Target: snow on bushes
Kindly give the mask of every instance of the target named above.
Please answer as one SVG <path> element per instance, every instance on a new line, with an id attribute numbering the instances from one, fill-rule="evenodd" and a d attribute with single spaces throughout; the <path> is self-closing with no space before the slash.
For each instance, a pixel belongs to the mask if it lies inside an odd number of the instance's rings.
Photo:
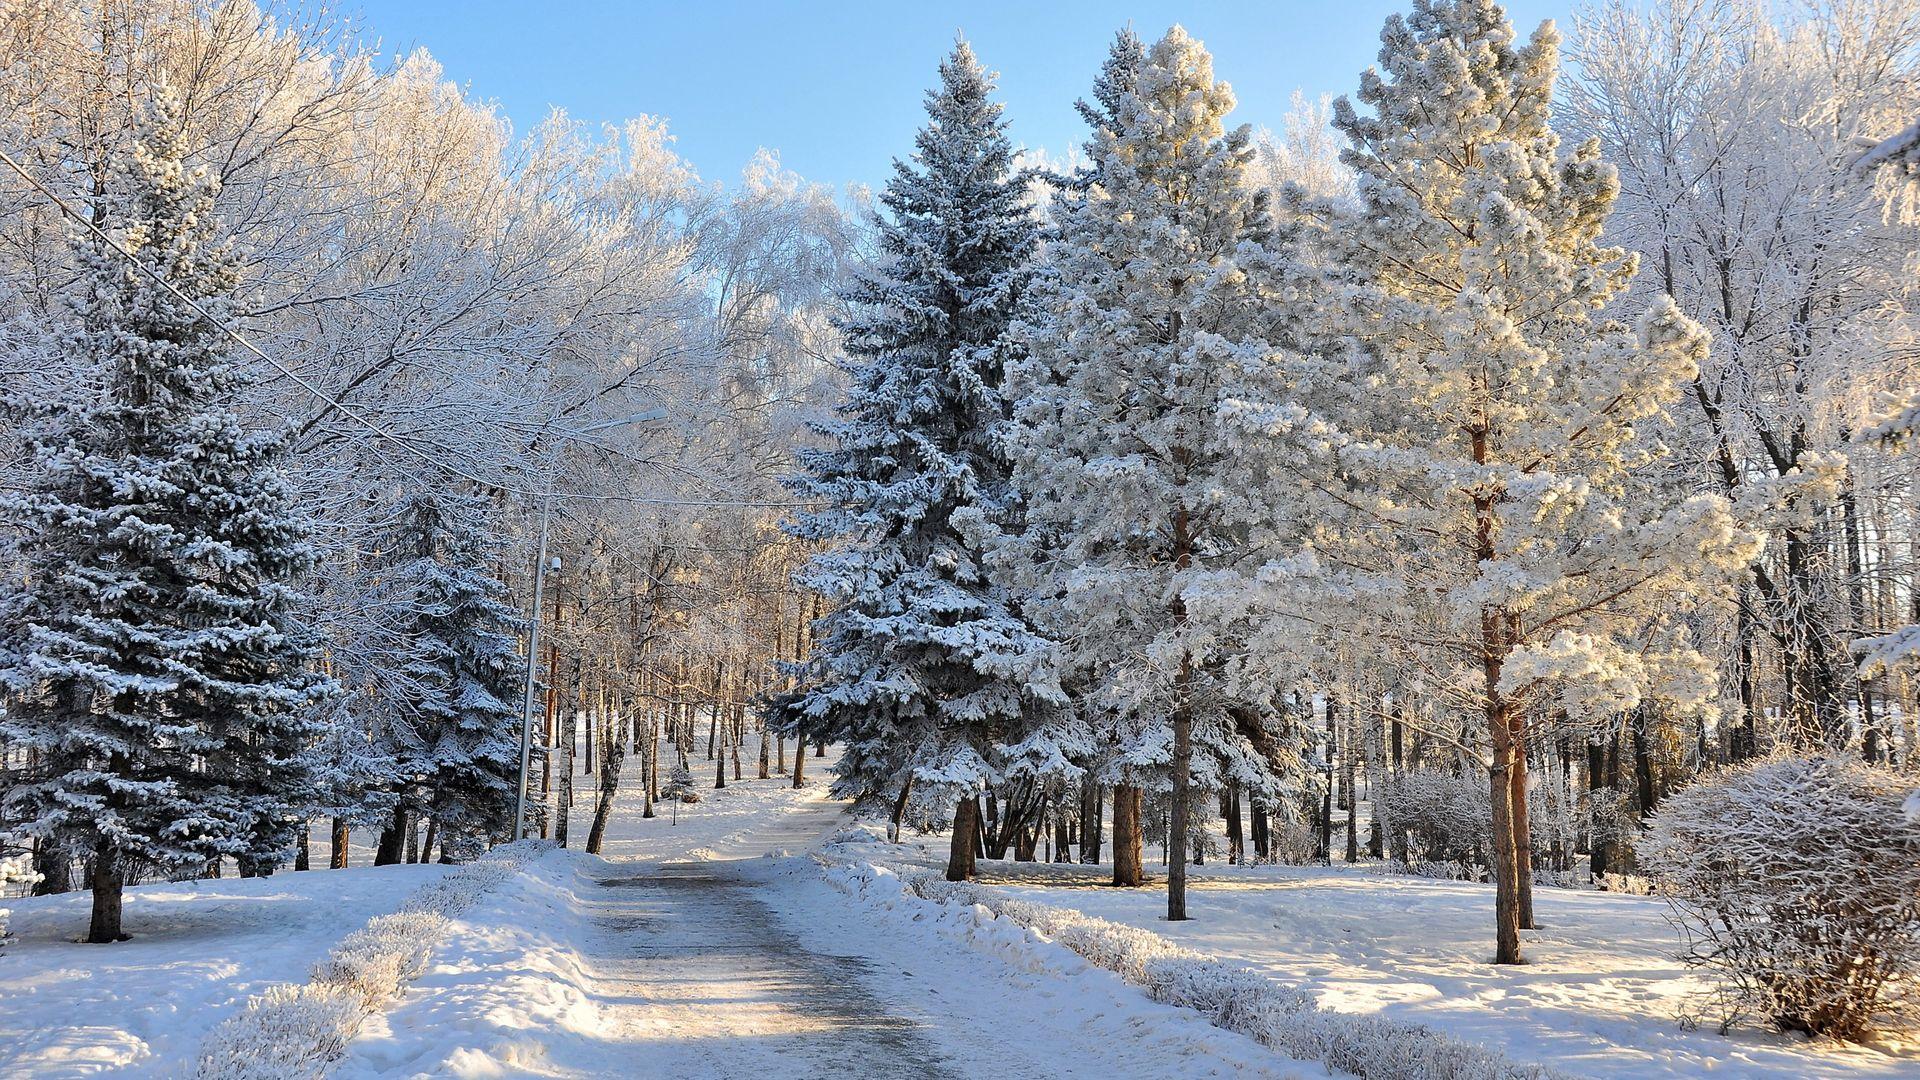
<path id="1" fill-rule="evenodd" d="M 1320 1009 L 1310 995 L 1256 972 L 1172 943 L 1158 934 L 1061 908 L 1008 897 L 971 883 L 952 883 L 932 874 L 898 877 L 880 866 L 839 864 L 831 875 L 836 884 L 850 892 L 891 891 L 938 903 L 971 905 L 982 920 L 1002 919 L 1027 930 L 1144 989 L 1154 1002 L 1197 1010 L 1216 1026 L 1251 1038 L 1274 1051 L 1304 1061 L 1317 1061 L 1368 1080 L 1553 1080 L 1563 1075 L 1543 1066 L 1513 1063 L 1497 1051 L 1467 1043 L 1420 1025 Z"/>
<path id="2" fill-rule="evenodd" d="M 39 875 L 32 870 L 29 856 L 22 854 L 13 856 L 0 857 L 0 896 L 4 896 L 4 886 L 15 884 L 31 884 L 39 880 Z M 0 948 L 4 948 L 9 939 L 8 923 L 11 912 L 8 908 L 0 907 Z"/>
<path id="3" fill-rule="evenodd" d="M 1410 845 L 1409 862 L 1456 864 L 1466 868 L 1484 866 L 1489 845 L 1491 809 L 1488 783 L 1484 775 L 1464 776 L 1436 769 L 1413 768 L 1392 776 L 1379 786 L 1377 797 L 1383 819 L 1406 831 Z"/>
<path id="4" fill-rule="evenodd" d="M 1920 980 L 1920 826 L 1902 814 L 1911 779 L 1889 769 L 1843 758 L 1783 756 L 1722 770 L 1669 798 L 1654 817 L 1641 852 L 1688 943 L 1682 960 L 1721 976 L 1722 1031 L 1744 1014 L 1758 1014 L 1777 1027 L 1854 1041 L 1881 1024 L 1909 1019 Z"/>
<path id="5" fill-rule="evenodd" d="M 372 918 L 365 927 L 346 936 L 313 970 L 310 983 L 275 986 L 249 1000 L 241 1013 L 216 1026 L 203 1041 L 196 1074 L 204 1080 L 294 1080 L 323 1077 L 342 1056 L 361 1023 L 423 972 L 448 921 L 551 846 L 544 841 L 528 840 L 496 848 L 486 856 L 414 891 L 396 912 Z"/>

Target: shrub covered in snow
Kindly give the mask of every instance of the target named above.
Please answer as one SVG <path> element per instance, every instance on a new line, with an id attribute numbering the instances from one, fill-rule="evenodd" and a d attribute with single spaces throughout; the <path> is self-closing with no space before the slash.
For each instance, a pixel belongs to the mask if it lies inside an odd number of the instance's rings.
<path id="1" fill-rule="evenodd" d="M 669 774 L 668 780 L 661 790 L 660 797 L 664 800 L 690 804 L 698 803 L 701 797 L 691 770 L 684 761 L 674 765 Z"/>
<path id="2" fill-rule="evenodd" d="M 1723 770 L 1669 798 L 1654 818 L 1641 853 L 1689 942 L 1684 961 L 1720 975 L 1724 988 L 1723 1028 L 1744 1013 L 1757 1013 L 1781 1028 L 1852 1040 L 1909 1009 L 1920 980 L 1920 829 L 1902 813 L 1911 778 L 1852 759 L 1784 756 Z"/>
<path id="3" fill-rule="evenodd" d="M 1002 896 L 987 888 L 928 875 L 902 879 L 897 886 L 928 901 L 975 905 L 983 917 L 1005 918 L 1144 989 L 1155 1002 L 1197 1010 L 1217 1027 L 1250 1037 L 1270 1049 L 1301 1060 L 1315 1060 L 1368 1080 L 1550 1080 L 1561 1075 L 1543 1066 L 1513 1063 L 1497 1051 L 1467 1043 L 1420 1025 L 1320 1009 L 1310 995 L 1261 974 L 1172 943 L 1158 934 L 1061 908 Z M 865 866 L 848 869 L 839 880 L 852 889 L 893 877 L 887 870 Z"/>
<path id="4" fill-rule="evenodd" d="M 373 918 L 365 927 L 346 936 L 314 969 L 309 984 L 276 986 L 248 1001 L 243 1011 L 213 1029 L 202 1043 L 197 1075 L 205 1080 L 297 1080 L 322 1077 L 342 1055 L 361 1023 L 423 971 L 448 920 L 548 848 L 545 841 L 527 840 L 494 849 L 486 856 L 414 891 L 397 912 Z"/>
<path id="5" fill-rule="evenodd" d="M 274 986 L 248 1000 L 242 1012 L 213 1029 L 203 1041 L 198 1067 L 200 1077 L 228 1080 L 292 1080 L 323 1077 L 331 1064 L 344 1056 L 349 1041 L 368 1012 L 361 1000 L 343 987 L 328 983 L 312 982 L 304 984 Z"/>
<path id="6" fill-rule="evenodd" d="M 1460 775 L 1438 769 L 1416 768 L 1397 774 L 1382 784 L 1378 792 L 1382 817 L 1407 831 L 1413 855 L 1409 862 L 1477 867 L 1485 864 L 1490 834 L 1490 793 L 1486 776 L 1476 773 Z"/>
<path id="7" fill-rule="evenodd" d="M 23 854 L 8 856 L 0 856 L 0 898 L 5 896 L 5 886 L 20 884 L 31 884 L 39 879 L 39 875 L 33 871 L 29 857 Z M 10 915 L 10 910 L 0 906 L 0 948 L 4 948 L 9 938 L 8 923 Z"/>

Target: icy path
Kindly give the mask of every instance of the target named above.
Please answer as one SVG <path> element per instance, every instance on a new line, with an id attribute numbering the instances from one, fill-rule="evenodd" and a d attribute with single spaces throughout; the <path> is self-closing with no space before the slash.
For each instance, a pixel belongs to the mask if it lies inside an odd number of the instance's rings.
<path id="1" fill-rule="evenodd" d="M 1148 1072 L 1185 1076 L 1295 1076 L 1292 1064 L 1179 1010 L 1155 1006 L 1108 974 L 1080 966 L 1062 970 L 968 947 L 909 917 L 861 909 L 829 884 L 805 851 L 845 822 L 839 806 L 820 798 L 821 781 L 798 796 L 778 781 L 747 781 L 688 809 L 681 826 L 617 816 L 612 860 L 557 853 L 464 919 L 434 967 L 399 1006 L 359 1038 L 339 1077 L 456 1076 L 813 1078 L 1100 1077 Z"/>

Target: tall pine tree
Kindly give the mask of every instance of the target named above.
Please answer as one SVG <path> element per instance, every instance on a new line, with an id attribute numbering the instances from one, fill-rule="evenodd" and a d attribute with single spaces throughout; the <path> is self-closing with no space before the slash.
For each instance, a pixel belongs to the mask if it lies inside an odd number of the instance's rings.
<path id="1" fill-rule="evenodd" d="M 77 241 L 79 272 L 69 295 L 76 320 L 57 343 L 76 371 L 96 373 L 101 393 L 60 405 L 35 440 L 39 485 L 13 505 L 25 524 L 26 586 L 9 618 L 5 682 L 14 695 L 0 737 L 37 752 L 47 769 L 5 793 L 10 814 L 43 842 L 90 853 L 93 913 L 89 942 L 121 940 L 121 890 L 129 875 L 145 869 L 177 871 L 231 856 L 245 872 L 267 872 L 289 849 L 314 790 L 306 751 L 313 736 L 310 706 L 327 686 L 309 667 L 314 654 L 289 621 L 299 597 L 289 583 L 313 563 L 303 524 L 277 468 L 281 439 L 247 433 L 227 402 L 246 381 L 213 322 L 154 281 L 149 271 L 220 319 L 236 281 L 236 262 L 214 212 L 215 183 L 203 169 L 189 167 L 177 112 L 161 90 L 126 155 L 115 163 L 94 219 L 139 265 L 87 232 Z"/>
<path id="2" fill-rule="evenodd" d="M 1045 648 L 988 573 L 983 554 L 987 535 L 1010 511 L 1006 464 L 995 435 L 1006 414 L 1001 391 L 1008 324 L 1028 285 L 1038 229 L 1025 204 L 999 104 L 990 99 L 994 81 L 963 40 L 940 66 L 940 87 L 926 95 L 927 120 L 909 161 L 897 161 L 876 221 L 879 257 L 845 294 L 854 312 L 844 322 L 852 386 L 836 421 L 818 428 L 834 445 L 801 456 L 809 474 L 792 482 L 798 494 L 827 504 L 795 522 L 797 535 L 839 545 L 811 561 L 802 580 L 837 605 L 817 626 L 817 644 L 804 669 L 809 686 L 789 707 L 804 735 L 844 742 L 835 790 L 858 799 L 905 799 L 907 784 L 942 790 L 957 800 L 951 878 L 971 877 L 978 790 L 998 777 L 997 746 L 1018 735 L 1031 708 L 1058 695 L 1044 673 Z"/>
<path id="3" fill-rule="evenodd" d="M 400 507 L 388 540 L 392 563 L 384 578 L 390 597 L 406 615 L 397 631 L 401 647 L 382 701 L 384 715 L 380 743 L 393 764 L 396 826 L 403 833 L 405 816 L 424 814 L 448 858 L 467 856 L 511 836 L 518 762 L 520 658 L 515 630 L 522 619 L 505 600 L 506 586 L 485 571 L 486 499 L 440 490 L 411 492 Z"/>
<path id="4" fill-rule="evenodd" d="M 1527 745 L 1545 714 L 1609 719 L 1651 697 L 1676 710 L 1710 704 L 1718 687 L 1687 639 L 1686 612 L 1724 592 L 1725 581 L 1758 554 L 1758 539 L 1735 525 L 1723 498 L 1672 499 L 1662 491 L 1665 447 L 1653 436 L 1693 378 L 1707 347 L 1705 332 L 1661 297 L 1631 325 L 1600 314 L 1626 295 L 1637 267 L 1631 254 L 1599 242 L 1618 183 L 1592 143 L 1564 152 L 1550 121 L 1559 40 L 1550 23 L 1519 46 L 1505 12 L 1491 0 L 1416 0 L 1409 17 L 1392 16 L 1381 36 L 1381 71 L 1364 74 L 1359 99 L 1371 116 L 1340 100 L 1334 112 L 1358 180 L 1356 204 L 1292 195 L 1294 272 L 1275 295 L 1294 299 L 1307 350 L 1289 360 L 1290 400 L 1275 408 L 1236 407 L 1236 421 L 1282 439 L 1274 460 L 1292 460 L 1315 527 L 1308 545 L 1263 569 L 1260 583 L 1314 609 L 1310 621 L 1411 659 L 1442 682 L 1444 698 L 1470 704 L 1488 733 L 1498 963 L 1521 962 L 1520 930 L 1532 925 Z"/>
<path id="5" fill-rule="evenodd" d="M 1053 207 L 1057 226 L 1039 299 L 1024 332 L 1029 356 L 1014 368 L 1015 422 L 1010 438 L 1031 534 L 1049 539 L 1034 546 L 1034 607 L 1059 645 L 1062 671 L 1114 720 L 1107 774 L 1115 783 L 1116 884 L 1140 883 L 1140 787 L 1162 784 L 1170 797 L 1169 919 L 1185 918 L 1185 869 L 1194 808 L 1228 762 L 1248 758 L 1215 662 L 1188 617 L 1185 594 L 1222 564 L 1234 565 L 1271 516 L 1273 477 L 1215 421 L 1226 401 L 1261 389 L 1269 358 L 1246 260 L 1262 261 L 1267 197 L 1249 180 L 1250 132 L 1224 126 L 1234 100 L 1200 43 L 1176 26 L 1142 55 L 1130 33 L 1119 37 L 1084 114 L 1095 127 L 1082 180 L 1065 188 Z"/>

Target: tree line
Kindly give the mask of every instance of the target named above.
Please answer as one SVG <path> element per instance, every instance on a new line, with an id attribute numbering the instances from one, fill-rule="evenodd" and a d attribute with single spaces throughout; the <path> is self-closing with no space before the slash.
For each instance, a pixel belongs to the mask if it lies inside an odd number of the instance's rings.
<path id="1" fill-rule="evenodd" d="M 963 41 L 942 65 L 923 128 L 879 199 L 874 256 L 860 268 L 842 319 L 850 389 L 793 489 L 821 507 L 799 516 L 796 535 L 829 546 L 803 577 L 832 603 L 798 687 L 773 712 L 789 730 L 845 742 L 837 788 L 904 823 L 951 823 L 950 879 L 972 878 L 980 854 L 1100 858 L 1109 816 L 1114 884 L 1141 885 L 1148 836 L 1164 849 L 1169 919 L 1186 918 L 1185 867 L 1212 854 L 1209 821 L 1224 818 L 1229 858 L 1275 859 L 1332 858 L 1337 808 L 1345 811 L 1345 851 L 1494 883 L 1497 960 L 1519 963 L 1536 880 L 1560 881 L 1583 853 L 1597 878 L 1630 871 L 1640 826 L 1664 797 L 1707 769 L 1787 748 L 1842 753 L 1909 770 L 1916 739 L 1908 625 L 1914 621 L 1912 464 L 1896 452 L 1913 343 L 1911 194 L 1903 172 L 1861 165 L 1865 151 L 1900 130 L 1920 57 L 1920 9 L 1893 2 L 1775 14 L 1736 4 L 1600 5 L 1577 17 L 1577 76 L 1562 78 L 1563 37 L 1550 23 L 1524 39 L 1490 0 L 1420 0 L 1384 25 L 1378 65 L 1325 111 L 1342 146 L 1228 125 L 1234 98 L 1203 47 L 1177 26 L 1150 44 L 1123 30 L 1080 109 L 1090 133 L 1074 170 L 1037 179 L 1018 162 L 990 76 Z"/>
<path id="2" fill-rule="evenodd" d="M 94 890 L 93 941 L 122 937 L 120 890 L 139 880 L 432 859 L 461 860 L 520 831 L 598 844 L 629 746 L 656 796 L 702 721 L 744 740 L 754 697 L 786 685 L 773 664 L 800 649 L 810 602 L 788 580 L 800 546 L 775 527 L 792 500 L 777 485 L 795 432 L 833 385 L 832 289 L 861 237 L 847 200 L 761 155 L 725 187 L 697 177 L 653 118 L 601 130 L 556 113 L 524 133 L 447 81 L 427 53 L 381 58 L 342 20 L 269 14 L 248 3 L 142 0 L 138 3 L 18 3 L 0 10 L 0 147 L 20 170 L 0 166 L 0 405 L 6 436 L 5 716 L 0 718 L 0 850 L 30 858 L 39 891 Z M 515 823 L 523 710 L 531 712 L 529 813 Z M 533 610 L 536 549 L 546 554 L 541 611 Z"/>

